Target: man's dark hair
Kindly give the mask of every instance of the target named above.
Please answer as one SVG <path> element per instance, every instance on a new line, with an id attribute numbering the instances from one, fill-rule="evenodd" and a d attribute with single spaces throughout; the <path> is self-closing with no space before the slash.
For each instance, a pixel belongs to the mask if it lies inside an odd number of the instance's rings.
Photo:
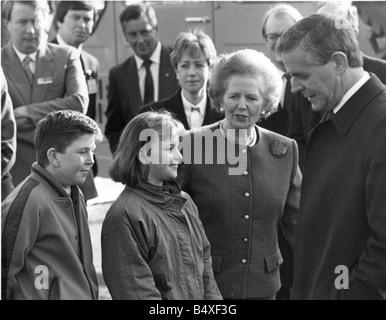
<path id="1" fill-rule="evenodd" d="M 363 56 L 360 50 L 355 31 L 350 27 L 350 23 L 342 17 L 330 14 L 314 14 L 299 21 L 285 32 L 279 40 L 275 48 L 279 54 L 291 51 L 298 47 L 307 52 L 310 58 L 318 65 L 325 65 L 330 59 L 335 52 L 343 52 L 347 57 L 348 65 L 353 68 L 363 66 Z"/>
<path id="2" fill-rule="evenodd" d="M 140 14 L 145 14 L 153 28 L 156 29 L 158 25 L 155 11 L 151 6 L 144 3 L 139 3 L 137 4 L 129 5 L 121 12 L 120 17 L 120 21 L 122 26 L 122 28 L 124 23 L 130 20 L 136 20 L 142 15 Z"/>
<path id="3" fill-rule="evenodd" d="M 64 18 L 69 10 L 77 10 L 94 11 L 94 15 L 95 15 L 95 11 L 93 6 L 91 5 L 89 1 L 61 1 L 56 4 L 56 7 L 54 19 L 54 24 L 55 28 L 58 28 L 58 22 L 63 23 L 64 19 Z"/>

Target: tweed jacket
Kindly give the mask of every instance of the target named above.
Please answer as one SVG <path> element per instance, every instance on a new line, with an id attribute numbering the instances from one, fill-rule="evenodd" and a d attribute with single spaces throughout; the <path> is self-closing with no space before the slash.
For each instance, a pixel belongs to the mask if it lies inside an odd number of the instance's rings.
<path id="1" fill-rule="evenodd" d="M 145 111 L 159 110 L 163 109 L 169 111 L 184 125 L 185 129 L 190 130 L 188 120 L 185 113 L 183 104 L 181 94 L 182 89 L 177 90 L 172 96 L 157 102 L 150 103 L 140 108 L 140 113 L 147 112 Z M 224 118 L 224 114 L 212 106 L 209 96 L 207 96 L 206 110 L 202 126 L 208 125 L 216 122 Z"/>
<path id="2" fill-rule="evenodd" d="M 38 50 L 36 70 L 33 83 L 31 87 L 22 65 L 11 43 L 1 49 L 2 65 L 8 84 L 9 93 L 12 100 L 17 127 L 17 146 L 16 161 L 11 171 L 15 186 L 29 175 L 31 166 L 36 159 L 33 140 L 36 123 L 52 111 L 68 109 L 79 111 L 85 113 L 87 109 L 88 101 L 87 86 L 84 78 L 78 52 L 70 47 L 47 43 Z"/>
<path id="3" fill-rule="evenodd" d="M 141 181 L 139 185 L 133 188 L 127 186 L 110 208 L 106 215 L 102 228 L 102 261 L 103 275 L 113 299 L 135 299 L 147 300 L 152 299 L 175 300 L 217 300 L 222 298 L 214 278 L 211 262 L 210 245 L 198 215 L 197 208 L 189 196 L 181 190 L 177 183 L 172 181 L 160 187 L 152 185 L 145 181 Z"/>
<path id="4" fill-rule="evenodd" d="M 71 198 L 66 192 L 53 178 L 46 170 L 36 163 L 33 163 L 31 175 L 15 188 L 2 204 L 2 298 L 20 300 L 89 300 L 98 298 L 98 287 L 95 269 L 93 263 L 93 254 L 85 204 L 82 196 L 77 186 L 71 186 Z M 37 287 L 36 283 L 43 284 L 46 280 L 47 287 Z M 48 279 L 43 281 L 43 275 L 47 275 Z M 46 273 L 42 274 L 45 266 Z"/>
<path id="5" fill-rule="evenodd" d="M 386 299 L 386 178 L 386 88 L 376 76 L 372 75 L 370 79 L 348 100 L 337 114 L 333 115 L 331 120 L 323 121 L 312 132 L 307 149 L 305 169 L 296 240 L 294 279 L 294 299 Z M 349 287 L 346 291 L 336 287 L 336 279 L 339 275 L 335 269 L 339 266 L 345 266 L 349 272 L 347 280 Z"/>
<path id="6" fill-rule="evenodd" d="M 258 142 L 252 147 L 237 146 L 226 140 L 220 132 L 220 123 L 186 132 L 183 142 L 183 163 L 179 168 L 178 180 L 183 190 L 189 193 L 196 204 L 208 238 L 212 247 L 213 268 L 218 286 L 225 299 L 239 299 L 267 297 L 276 293 L 280 289 L 279 268 L 283 261 L 278 245 L 277 232 L 279 223 L 281 223 L 288 241 L 293 246 L 300 193 L 301 175 L 298 165 L 298 151 L 296 141 L 256 126 Z M 209 139 L 210 134 L 215 134 L 217 138 Z"/>
<path id="7" fill-rule="evenodd" d="M 121 133 L 128 122 L 139 113 L 139 107 L 143 105 L 140 92 L 138 74 L 136 62 L 134 56 L 130 56 L 127 60 L 111 69 L 109 75 L 108 98 L 108 105 L 106 113 L 107 119 L 105 130 L 105 134 L 109 142 L 111 151 L 114 152 L 117 146 Z M 159 100 L 169 97 L 180 87 L 170 60 L 171 49 L 162 45 L 159 73 Z"/>

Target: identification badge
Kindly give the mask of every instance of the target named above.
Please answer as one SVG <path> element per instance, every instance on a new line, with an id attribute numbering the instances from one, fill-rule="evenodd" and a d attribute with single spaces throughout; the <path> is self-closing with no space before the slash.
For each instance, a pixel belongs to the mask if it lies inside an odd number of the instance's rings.
<path id="1" fill-rule="evenodd" d="M 96 79 L 89 79 L 87 80 L 88 92 L 89 94 L 93 94 L 97 93 L 97 84 Z"/>
<path id="2" fill-rule="evenodd" d="M 53 81 L 51 77 L 47 77 L 45 78 L 38 78 L 37 80 L 37 84 L 40 85 L 49 84 L 53 83 Z"/>

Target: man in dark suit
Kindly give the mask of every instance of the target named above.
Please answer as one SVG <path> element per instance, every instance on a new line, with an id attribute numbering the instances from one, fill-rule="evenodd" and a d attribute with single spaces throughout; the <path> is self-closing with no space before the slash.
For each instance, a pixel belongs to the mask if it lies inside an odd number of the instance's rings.
<path id="1" fill-rule="evenodd" d="M 302 109 L 310 109 L 310 103 L 299 93 L 291 93 L 291 84 L 285 72 L 285 68 L 280 58 L 275 51 L 276 44 L 281 35 L 286 30 L 298 21 L 303 18 L 299 11 L 293 6 L 286 4 L 277 4 L 267 11 L 263 19 L 262 34 L 265 40 L 270 56 L 283 80 L 283 94 L 277 111 L 269 117 L 262 120 L 258 125 L 264 128 L 294 139 L 297 141 L 299 149 L 299 165 L 302 170 L 303 167 L 306 143 L 306 136 L 305 132 L 312 129 L 316 123 L 321 119 L 313 113 L 307 113 L 305 117 L 302 117 Z"/>
<path id="2" fill-rule="evenodd" d="M 89 96 L 89 102 L 86 115 L 95 120 L 96 116 L 97 86 L 99 66 L 99 62 L 96 57 L 85 51 L 82 47 L 89 37 L 93 30 L 95 13 L 94 9 L 90 3 L 86 1 L 61 1 L 56 4 L 54 20 L 55 26 L 57 29 L 57 35 L 51 42 L 62 45 L 68 45 L 76 48 L 79 52 L 83 71 L 87 84 Z M 97 163 L 94 155 L 94 163 L 92 172 L 89 173 L 84 184 L 79 186 L 83 193 L 86 201 L 94 198 L 98 196 L 94 180 L 94 178 L 97 174 Z"/>
<path id="3" fill-rule="evenodd" d="M 350 1 L 326 1 L 321 3 L 317 13 L 329 13 L 338 15 L 340 17 L 347 19 L 349 25 L 354 31 L 357 37 L 359 33 L 359 19 L 357 9 Z M 303 129 L 304 142 L 308 143 L 309 133 L 320 121 L 322 117 L 321 113 L 313 111 L 309 104 L 300 104 L 299 112 L 294 114 L 292 121 L 294 123 L 300 123 Z M 363 66 L 364 70 L 370 73 L 373 73 L 386 85 L 386 61 L 363 54 Z M 336 24 L 340 25 L 342 21 L 339 17 Z M 300 158 L 304 160 L 304 154 L 300 153 Z M 302 96 L 299 93 L 298 96 Z"/>
<path id="4" fill-rule="evenodd" d="M 111 69 L 109 76 L 108 107 L 106 112 L 107 120 L 105 134 L 110 144 L 110 149 L 113 154 L 115 151 L 122 131 L 126 125 L 132 118 L 138 114 L 140 106 L 150 102 L 155 101 L 169 97 L 179 88 L 175 73 L 170 61 L 170 54 L 171 50 L 162 45 L 159 40 L 158 32 L 157 21 L 154 9 L 145 3 L 131 5 L 126 7 L 120 15 L 120 20 L 126 40 L 127 40 L 134 52 L 134 55 Z"/>
<path id="5" fill-rule="evenodd" d="M 15 186 L 30 174 L 30 167 L 36 159 L 33 140 L 36 123 L 50 112 L 62 109 L 70 109 L 82 112 L 86 112 L 88 101 L 87 86 L 83 76 L 79 55 L 73 48 L 46 43 L 47 36 L 48 6 L 47 1 L 5 1 L 3 5 L 3 16 L 5 20 L 5 24 L 10 33 L 10 43 L 1 50 L 1 62 L 8 85 L 9 93 L 12 100 L 17 127 L 17 142 L 16 161 L 11 171 Z"/>
<path id="6" fill-rule="evenodd" d="M 302 16 L 298 10 L 292 6 L 287 4 L 277 4 L 268 11 L 263 18 L 262 33 L 271 58 L 283 80 L 283 91 L 279 106 L 276 112 L 267 118 L 261 120 L 258 124 L 261 127 L 294 139 L 296 140 L 299 148 L 299 165 L 302 170 L 304 159 L 306 142 L 303 125 L 300 113 L 303 108 L 310 108 L 309 102 L 299 93 L 291 94 L 291 84 L 287 77 L 283 63 L 280 58 L 275 52 L 275 47 L 277 42 L 281 35 L 286 30 L 302 18 Z M 278 233 L 279 247 L 283 257 L 283 263 L 280 267 L 280 272 L 281 288 L 275 297 L 279 300 L 290 300 L 293 283 L 293 274 L 294 254 L 283 233 L 281 225 L 278 226 Z"/>
<path id="7" fill-rule="evenodd" d="M 292 90 L 301 92 L 310 102 L 314 111 L 325 113 L 324 117 L 312 132 L 308 143 L 304 171 L 295 247 L 294 286 L 293 299 L 386 299 L 386 199 L 385 195 L 386 185 L 386 86 L 374 75 L 364 71 L 362 55 L 356 40 L 356 32 L 351 28 L 336 28 L 337 15 L 327 14 L 315 14 L 301 20 L 282 35 L 277 47 L 287 71 L 291 76 Z M 345 24 L 350 22 L 340 17 Z"/>

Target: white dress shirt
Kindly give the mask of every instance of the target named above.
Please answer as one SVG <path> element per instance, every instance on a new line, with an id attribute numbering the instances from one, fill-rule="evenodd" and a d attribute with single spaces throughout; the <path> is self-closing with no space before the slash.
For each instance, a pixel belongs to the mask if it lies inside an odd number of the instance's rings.
<path id="1" fill-rule="evenodd" d="M 32 60 L 29 65 L 30 69 L 33 74 L 35 74 L 36 69 L 37 57 L 37 50 L 36 52 L 28 54 L 28 55 L 31 59 Z M 21 64 L 23 64 L 23 62 L 27 54 L 20 52 L 14 45 L 13 47 L 17 55 L 20 60 Z"/>
<path id="2" fill-rule="evenodd" d="M 150 69 L 152 75 L 154 87 L 154 101 L 158 101 L 159 93 L 159 72 L 161 56 L 161 44 L 162 43 L 158 42 L 157 46 L 150 58 L 152 62 Z M 143 65 L 144 60 L 135 54 L 134 53 L 134 57 L 136 62 L 138 74 L 139 84 L 142 101 L 144 100 L 145 83 L 146 73 L 145 67 Z"/>
<path id="3" fill-rule="evenodd" d="M 185 113 L 187 119 L 191 130 L 192 129 L 202 126 L 206 110 L 207 99 L 207 95 L 205 91 L 203 98 L 197 105 L 194 105 L 185 98 L 182 91 L 181 90 L 181 95 Z M 192 108 L 199 108 L 199 112 L 195 111 L 196 115 L 192 115 Z"/>
<path id="4" fill-rule="evenodd" d="M 355 84 L 349 89 L 343 97 L 341 101 L 333 110 L 334 114 L 336 114 L 351 97 L 370 79 L 370 76 L 368 72 L 365 72 L 364 76 Z"/>

